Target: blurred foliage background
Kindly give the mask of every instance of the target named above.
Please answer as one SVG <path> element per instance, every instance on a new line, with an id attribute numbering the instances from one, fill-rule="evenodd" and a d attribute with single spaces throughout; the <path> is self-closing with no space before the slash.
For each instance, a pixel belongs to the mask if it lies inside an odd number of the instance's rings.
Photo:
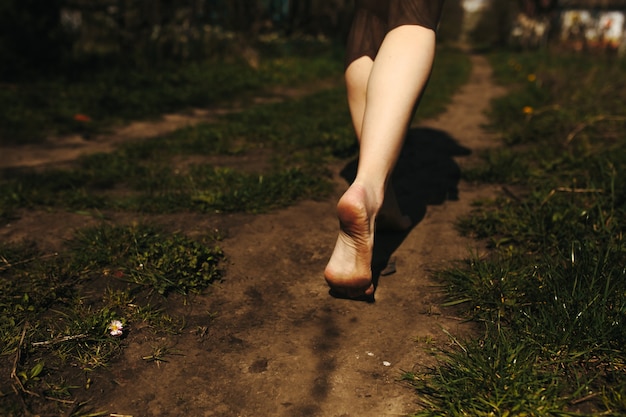
<path id="1" fill-rule="evenodd" d="M 259 42 L 274 39 L 306 38 L 326 41 L 342 45 L 349 29 L 355 0 L 48 0 L 44 2 L 33 0 L 3 0 L 0 4 L 0 53 L 3 63 L 0 67 L 0 82 L 16 82 L 40 75 L 65 74 L 112 66 L 128 68 L 152 67 L 167 62 L 183 62 L 213 58 L 224 59 L 243 58 L 250 63 L 255 63 Z M 531 42 L 532 46 L 546 46 L 548 39 L 556 38 L 561 12 L 566 9 L 609 10 L 624 10 L 626 2 L 620 1 L 518 0 L 514 1 L 480 0 L 446 0 L 438 35 L 440 43 L 455 43 L 459 41 L 480 48 L 511 47 L 511 36 L 523 13 L 526 30 L 536 30 L 536 26 L 546 25 L 545 38 L 538 42 Z"/>
<path id="2" fill-rule="evenodd" d="M 244 56 L 248 61 L 255 52 L 250 49 L 259 38 L 275 36 L 310 37 L 342 42 L 349 28 L 354 0 L 48 0 L 44 2 L 33 0 L 3 0 L 0 4 L 0 56 L 4 59 L 0 70 L 0 80 L 10 82 L 53 73 L 87 70 L 96 66 L 151 66 L 168 61 L 196 60 L 217 57 Z M 460 34 L 463 11 L 460 0 L 447 0 L 446 15 L 440 33 L 442 39 L 456 39 Z"/>

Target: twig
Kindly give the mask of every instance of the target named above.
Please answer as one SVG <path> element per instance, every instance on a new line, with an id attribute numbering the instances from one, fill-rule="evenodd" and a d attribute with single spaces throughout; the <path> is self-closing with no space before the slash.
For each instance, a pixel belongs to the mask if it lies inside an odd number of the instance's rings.
<path id="1" fill-rule="evenodd" d="M 467 355 L 468 351 L 452 334 L 442 326 L 440 324 L 440 327 L 445 334 L 458 346 L 459 346 Z"/>
<path id="2" fill-rule="evenodd" d="M 542 206 L 544 204 L 553 196 L 558 192 L 575 193 L 604 193 L 604 190 L 600 189 L 575 188 L 563 187 L 559 187 L 551 190 L 550 192 L 542 202 Z"/>
<path id="3" fill-rule="evenodd" d="M 15 380 L 19 391 L 17 389 L 16 385 L 12 385 L 17 394 L 20 391 L 35 397 L 41 398 L 42 396 L 25 388 L 17 374 L 17 367 L 19 363 L 21 355 L 21 351 L 25 337 L 26 332 L 29 325 L 28 323 L 25 323 L 21 335 L 19 344 L 17 348 L 17 352 L 14 359 L 13 366 L 10 377 Z M 74 404 L 76 401 L 69 400 L 65 400 L 47 396 L 43 396 L 44 399 L 58 402 L 66 404 Z"/>
<path id="4" fill-rule="evenodd" d="M 21 388 L 23 389 L 23 387 L 20 380 L 16 373 L 17 369 L 17 366 L 20 360 L 21 353 L 21 349 L 25 336 L 28 325 L 28 323 L 25 323 L 22 332 L 19 344 L 18 345 L 16 354 L 14 360 L 13 367 L 11 373 L 11 378 L 16 379 L 18 382 Z"/>
<path id="5" fill-rule="evenodd" d="M 603 115 L 599 115 L 590 119 L 586 122 L 581 123 L 574 129 L 569 133 L 566 140 L 566 144 L 569 144 L 575 137 L 578 134 L 583 130 L 591 125 L 601 121 L 626 121 L 626 117 L 622 116 Z"/>
<path id="6" fill-rule="evenodd" d="M 86 338 L 88 335 L 84 334 L 81 334 L 77 335 L 72 335 L 63 337 L 58 339 L 45 341 L 38 342 L 34 342 L 33 341 L 32 346 L 42 346 L 55 344 L 78 339 Z"/>
<path id="7" fill-rule="evenodd" d="M 21 393 L 13 383 L 11 386 L 13 389 L 22 406 L 25 411 L 28 409 L 23 397 L 22 397 Z"/>
<path id="8" fill-rule="evenodd" d="M 602 193 L 605 191 L 601 189 L 581 188 L 559 187 L 558 187 L 552 191 L 556 192 L 560 192 L 577 193 Z"/>
<path id="9" fill-rule="evenodd" d="M 581 403 L 585 402 L 598 396 L 598 393 L 593 393 L 591 394 L 590 394 L 581 398 L 571 401 L 572 406 L 573 405 L 577 405 Z"/>
<path id="10" fill-rule="evenodd" d="M 66 400 L 52 397 L 46 396 L 42 397 L 47 400 L 49 400 L 65 404 L 68 404 L 72 405 L 76 404 L 76 401 L 74 400 Z"/>
<path id="11" fill-rule="evenodd" d="M 503 192 L 518 202 L 521 202 L 522 200 L 506 186 L 503 186 L 502 188 Z"/>
<path id="12" fill-rule="evenodd" d="M 0 272 L 11 268 L 15 266 L 28 263 L 38 259 L 45 259 L 55 257 L 59 255 L 58 253 L 51 253 L 53 254 L 48 254 L 37 257 L 34 257 L 17 262 L 13 263 L 9 262 L 5 257 L 1 257 L 2 262 L 6 265 L 0 266 Z"/>
<path id="13" fill-rule="evenodd" d="M 21 349 L 24 341 L 26 332 L 29 323 L 25 323 L 23 328 L 22 333 L 19 344 L 17 348 L 17 352 L 14 359 L 13 368 L 11 372 L 11 378 L 15 380 L 21 392 L 26 393 L 33 396 L 40 397 L 40 395 L 31 391 L 30 391 L 25 388 L 16 372 L 17 370 L 17 366 L 20 360 L 21 353 Z"/>

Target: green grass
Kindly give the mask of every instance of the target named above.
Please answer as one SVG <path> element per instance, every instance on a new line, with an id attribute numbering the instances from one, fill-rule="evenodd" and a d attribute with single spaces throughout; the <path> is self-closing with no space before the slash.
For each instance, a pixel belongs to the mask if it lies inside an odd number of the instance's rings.
<path id="1" fill-rule="evenodd" d="M 415 119 L 417 121 L 433 117 L 445 111 L 447 106 L 450 102 L 451 97 L 456 93 L 461 85 L 468 81 L 471 69 L 471 63 L 466 54 L 458 50 L 446 47 L 442 47 L 437 50 L 432 73 L 426 90 L 421 100 Z"/>
<path id="2" fill-rule="evenodd" d="M 179 235 L 166 235 L 149 227 L 115 227 L 103 226 L 98 228 L 80 231 L 72 246 L 75 261 L 83 268 L 104 270 L 112 265 L 116 265 L 115 275 L 127 281 L 146 286 L 162 295 L 166 295 L 173 290 L 185 295 L 203 290 L 221 274 L 218 265 L 223 255 L 219 248 L 212 248 Z"/>
<path id="3" fill-rule="evenodd" d="M 134 120 L 154 118 L 168 112 L 174 112 L 196 107 L 205 107 L 237 98 L 249 97 L 279 85 L 300 85 L 334 77 L 341 71 L 341 60 L 337 55 L 337 48 L 331 44 L 303 46 L 304 51 L 313 49 L 315 53 L 311 55 L 304 54 L 296 55 L 287 46 L 273 49 L 272 53 L 261 58 L 257 68 L 253 68 L 242 59 L 232 58 L 228 60 L 216 59 L 197 62 L 171 62 L 152 67 L 148 66 L 126 66 L 102 64 L 98 67 L 72 71 L 65 76 L 58 76 L 54 79 L 35 79 L 0 87 L 0 144 L 18 144 L 39 142 L 49 135 L 76 133 L 89 136 L 109 129 L 112 125 Z M 75 115 L 87 115 L 90 121 L 76 120 Z"/>
<path id="4" fill-rule="evenodd" d="M 115 152 L 84 157 L 73 168 L 41 171 L 17 170 L 0 172 L 0 217 L 9 218 L 12 211 L 22 207 L 60 207 L 72 210 L 104 209 L 141 211 L 150 213 L 189 210 L 204 212 L 258 212 L 286 206 L 304 198 L 323 198 L 330 190 L 328 162 L 354 155 L 356 142 L 352 129 L 343 88 L 331 88 L 297 100 L 252 107 L 239 113 L 226 116 L 216 123 L 199 125 L 180 130 L 165 136 L 123 145 Z M 426 117 L 443 110 L 453 91 L 466 80 L 469 73 L 469 61 L 454 50 L 442 50 L 439 54 L 429 91 L 436 91 L 424 98 L 418 117 Z M 239 157 L 241 161 L 233 167 L 221 167 L 198 160 L 198 156 L 217 156 Z M 256 170 L 246 169 L 246 156 L 265 155 L 265 163 Z"/>
<path id="5" fill-rule="evenodd" d="M 297 102 L 280 103 L 258 107 L 227 117 L 222 122 L 201 125 L 181 130 L 167 136 L 123 146 L 113 153 L 92 155 L 81 159 L 76 167 L 62 170 L 6 172 L 0 183 L 2 194 L 0 206 L 5 213 L 20 207 L 63 207 L 71 210 L 100 209 L 134 210 L 148 212 L 168 212 L 186 210 L 205 212 L 247 211 L 254 212 L 285 206 L 303 198 L 319 198 L 325 196 L 331 188 L 326 166 L 331 159 L 349 154 L 353 148 L 354 140 L 345 103 L 344 92 L 340 89 L 333 89 L 306 98 Z M 185 161 L 199 155 L 208 156 L 214 155 L 239 156 L 242 160 L 234 168 L 217 166 L 207 163 Z M 251 171 L 246 169 L 245 155 L 266 155 L 266 162 L 259 169 Z"/>
<path id="6" fill-rule="evenodd" d="M 84 388 L 90 374 L 106 366 L 124 349 L 124 338 L 110 336 L 111 320 L 122 321 L 124 332 L 146 326 L 157 334 L 177 334 L 184 326 L 183 320 L 168 311 L 169 300 L 201 292 L 221 277 L 223 255 L 213 236 L 198 240 L 145 225 L 128 226 L 109 223 L 80 231 L 56 253 L 42 253 L 36 242 L 0 246 L 0 367 L 10 375 L 16 357 L 15 378 L 0 382 L 0 408 L 14 415 L 24 415 L 27 411 L 63 415 L 68 405 L 57 400 L 72 401 L 74 391 Z M 287 206 L 299 200 L 327 197 L 332 185 L 329 165 L 356 156 L 356 143 L 342 86 L 322 90 L 300 99 L 248 107 L 239 113 L 224 116 L 215 122 L 193 126 L 160 137 L 124 144 L 113 152 L 86 156 L 64 168 L 3 170 L 0 174 L 0 219 L 6 223 L 23 209 L 102 213 L 129 211 L 153 214 L 194 211 L 215 213 L 238 212 L 258 213 Z M 429 89 L 438 92 L 424 98 L 418 117 L 431 116 L 444 109 L 454 91 L 467 80 L 470 68 L 468 58 L 452 50 L 440 50 Z M 315 78 L 340 77 L 340 67 L 329 64 L 327 53 L 318 58 L 272 56 L 269 62 L 276 67 L 264 74 L 272 79 L 265 84 L 287 85 Z M 120 121 L 150 115 L 169 108 L 147 105 L 157 100 L 146 96 L 155 84 L 137 79 L 133 100 L 146 100 L 146 106 L 127 112 L 123 103 L 106 104 L 119 110 Z M 145 361 L 159 364 L 175 353 L 165 341 L 143 357 Z M 50 132 L 60 128 L 45 115 L 33 127 L 39 132 Z M 90 91 L 89 103 L 109 100 L 104 86 Z M 237 73 L 228 93 L 245 97 L 251 89 L 237 87 L 238 77 L 248 77 Z M 184 98 L 167 105 L 184 107 L 199 104 Z M 186 68 L 180 68 L 181 74 L 167 76 L 191 83 L 185 76 Z M 24 386 L 18 390 L 24 404 L 12 392 L 18 381 Z M 18 114 L 16 119 L 28 127 L 29 120 Z M 47 107 L 48 96 L 38 96 L 32 92 Z M 123 85 L 114 94 L 124 98 Z M 112 113 L 101 121 L 113 121 Z M 254 74 L 249 81 L 259 83 Z M 80 107 L 66 112 L 69 116 Z M 117 82 L 114 77 L 104 83 Z"/>
<path id="7" fill-rule="evenodd" d="M 418 416 L 490 416 L 623 415 L 626 411 L 626 356 L 622 347 L 626 346 L 626 244 L 623 233 L 626 228 L 626 153 L 623 116 L 626 112 L 626 90 L 613 88 L 626 82 L 623 61 L 607 61 L 595 57 L 530 54 L 490 56 L 499 80 L 509 86 L 511 93 L 493 103 L 490 126 L 504 138 L 504 147 L 485 152 L 483 165 L 464 172 L 465 179 L 505 184 L 507 192 L 492 201 L 478 201 L 472 214 L 458 223 L 461 232 L 488 241 L 494 252 L 485 259 L 471 258 L 461 267 L 440 272 L 439 277 L 449 286 L 449 304 L 464 308 L 468 317 L 484 325 L 484 334 L 479 340 L 457 343 L 457 348 L 443 353 L 439 367 L 422 373 L 404 375 L 416 385 L 425 409 Z"/>
<path id="8" fill-rule="evenodd" d="M 170 315 L 160 305 L 168 294 L 176 292 L 184 296 L 202 291 L 221 278 L 223 253 L 216 245 L 213 237 L 208 236 L 202 240 L 192 240 L 180 234 L 172 234 L 146 225 L 128 226 L 104 225 L 83 230 L 60 253 L 48 254 L 39 252 L 34 245 L 0 245 L 0 364 L 13 367 L 7 374 L 16 376 L 0 384 L 0 408 L 10 407 L 17 398 L 9 394 L 11 384 L 19 389 L 27 408 L 49 407 L 58 399 L 71 400 L 73 389 L 82 388 L 80 375 L 106 366 L 122 350 L 126 332 L 143 327 L 162 335 L 175 334 L 185 327 L 181 319 Z M 124 328 L 121 337 L 111 336 L 112 320 L 119 320 Z M 45 406 L 40 402 L 47 399 L 53 402 Z M 59 388 L 64 380 L 68 383 L 63 389 Z"/>

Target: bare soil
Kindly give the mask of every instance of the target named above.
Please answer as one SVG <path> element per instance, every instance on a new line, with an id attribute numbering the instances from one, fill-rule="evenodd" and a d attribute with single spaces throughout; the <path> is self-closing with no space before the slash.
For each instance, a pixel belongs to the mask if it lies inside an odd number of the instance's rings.
<path id="1" fill-rule="evenodd" d="M 379 277 L 375 303 L 354 302 L 330 297 L 322 273 L 333 247 L 338 229 L 334 207 L 354 170 L 355 160 L 336 166 L 336 194 L 324 201 L 305 201 L 283 210 L 261 215 L 205 215 L 188 213 L 145 217 L 111 213 L 113 222 L 150 221 L 193 236 L 218 228 L 226 237 L 220 244 L 227 256 L 225 280 L 203 295 L 189 299 L 187 305 L 177 302 L 178 314 L 184 315 L 186 325 L 180 334 L 157 340 L 151 330 L 130 327 L 123 353 L 108 369 L 91 374 L 90 388 L 77 394 L 94 409 L 125 416 L 270 416 L 373 417 L 406 415 L 418 409 L 417 397 L 410 387 L 398 381 L 403 371 L 422 370 L 435 363 L 432 351 L 452 343 L 446 332 L 462 339 L 477 330 L 457 316 L 454 310 L 440 307 L 444 295 L 431 273 L 468 256 L 470 250 L 483 252 L 482 244 L 460 236 L 454 226 L 456 220 L 470 211 L 473 200 L 495 195 L 495 187 L 460 182 L 460 168 L 475 161 L 476 151 L 495 145 L 497 140 L 482 128 L 490 100 L 503 92 L 491 82 L 491 71 L 484 57 L 474 56 L 470 82 L 457 93 L 445 114 L 412 127 L 394 179 L 401 204 L 416 224 L 408 233 L 378 234 L 375 251 L 376 265 L 395 266 L 395 273 Z M 4 166 L 37 166 L 70 161 L 82 153 L 108 150 L 124 140 L 158 134 L 187 124 L 210 119 L 211 111 L 188 116 L 171 116 L 158 123 L 133 124 L 120 133 L 89 142 L 78 138 L 36 149 L 0 149 Z M 0 229 L 0 239 L 12 241 L 36 237 L 43 247 L 56 249 L 78 229 L 101 221 L 88 216 L 61 212 L 22 211 L 18 219 Z M 158 346 L 168 346 L 173 353 L 161 364 L 142 360 Z"/>

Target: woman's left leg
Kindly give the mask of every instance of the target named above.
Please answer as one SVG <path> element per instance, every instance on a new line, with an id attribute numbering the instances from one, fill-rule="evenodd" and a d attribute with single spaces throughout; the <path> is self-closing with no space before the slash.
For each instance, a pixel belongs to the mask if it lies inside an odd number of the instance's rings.
<path id="1" fill-rule="evenodd" d="M 337 212 L 340 223 L 340 232 L 335 247 L 325 271 L 325 278 L 330 287 L 349 297 L 373 294 L 371 263 L 376 219 L 381 209 L 391 173 L 399 155 L 415 104 L 425 86 L 431 71 L 434 56 L 435 36 L 434 31 L 417 25 L 405 25 L 394 29 L 387 34 L 373 63 L 368 77 L 362 123 L 355 121 L 355 128 L 358 135 L 360 123 L 360 143 L 359 162 L 356 179 L 340 200 L 337 207 Z M 366 63 L 366 61 L 358 60 L 353 63 Z"/>

